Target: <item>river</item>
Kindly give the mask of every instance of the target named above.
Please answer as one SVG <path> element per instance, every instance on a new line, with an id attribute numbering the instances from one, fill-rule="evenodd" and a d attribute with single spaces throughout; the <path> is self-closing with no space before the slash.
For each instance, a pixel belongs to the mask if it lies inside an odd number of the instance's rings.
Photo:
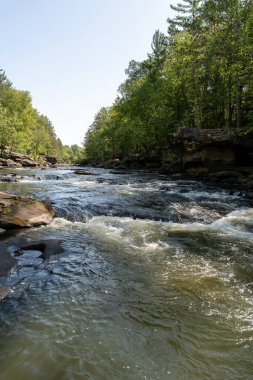
<path id="1" fill-rule="evenodd" d="M 33 239 L 61 239 L 65 254 L 42 262 L 36 251 L 27 252 L 19 258 L 19 265 L 9 276 L 0 278 L 2 284 L 12 288 L 11 296 L 0 304 L 0 380 L 75 380 L 79 379 L 110 380 L 140 380 L 253 379 L 253 210 L 243 197 L 193 181 L 147 173 L 112 174 L 107 169 L 90 169 L 95 175 L 76 175 L 73 167 L 43 170 L 36 169 L 16 170 L 18 174 L 27 175 L 36 174 L 42 177 L 41 181 L 28 180 L 18 183 L 0 183 L 0 190 L 51 201 L 57 216 L 50 225 L 22 231 L 18 235 Z"/>

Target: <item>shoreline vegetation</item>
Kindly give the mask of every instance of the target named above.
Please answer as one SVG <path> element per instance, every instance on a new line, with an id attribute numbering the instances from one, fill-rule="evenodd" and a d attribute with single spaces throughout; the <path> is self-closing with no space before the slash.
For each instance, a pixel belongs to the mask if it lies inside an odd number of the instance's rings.
<path id="1" fill-rule="evenodd" d="M 4 71 L 0 68 L 0 166 L 11 166 L 12 163 L 6 163 L 1 159 L 10 159 L 16 162 L 24 156 L 23 159 L 31 160 L 30 165 L 32 167 L 32 161 L 42 162 L 43 161 L 47 162 L 46 157 L 51 157 L 57 162 L 70 163 L 74 163 L 81 160 L 82 149 L 76 144 L 69 146 L 63 144 L 56 134 L 53 126 L 50 120 L 33 107 L 32 102 L 32 98 L 29 92 L 16 89 L 6 75 Z M 49 159 L 48 164 L 51 164 Z M 23 166 L 29 166 L 27 161 L 27 165 Z"/>
<path id="2" fill-rule="evenodd" d="M 169 377 L 196 379 L 211 375 L 223 378 L 252 375 L 250 348 L 252 341 L 252 258 L 253 156 L 253 0 L 182 0 L 177 6 L 171 6 L 176 16 L 168 21 L 168 33 L 155 32 L 151 45 L 152 50 L 143 62 L 131 61 L 126 71 L 127 79 L 119 86 L 119 94 L 112 106 L 101 108 L 85 136 L 83 147 L 63 145 L 49 119 L 33 108 L 30 93 L 16 89 L 9 80 L 4 71 L 0 69 L 0 303 L 2 307 L 2 373 L 5 378 L 60 378 L 165 378 Z"/>
<path id="3" fill-rule="evenodd" d="M 127 78 L 119 87 L 118 96 L 111 107 L 103 107 L 97 114 L 85 137 L 82 149 L 78 145 L 64 146 L 57 136 L 50 120 L 33 108 L 30 94 L 26 91 L 17 90 L 7 77 L 4 71 L 0 69 L 0 168 L 31 167 L 47 168 L 55 165 L 68 164 L 92 165 L 115 169 L 133 169 L 156 170 L 166 174 L 187 176 L 210 181 L 226 188 L 245 191 L 253 198 L 253 76 L 252 53 L 253 29 L 253 6 L 251 1 L 182 0 L 177 6 L 171 6 L 175 13 L 175 17 L 168 20 L 168 30 L 167 35 L 156 30 L 151 45 L 152 50 L 142 62 L 131 61 L 126 72 Z"/>
<path id="4" fill-rule="evenodd" d="M 164 173 L 179 174 L 201 178 L 216 177 L 216 181 L 229 188 L 234 183 L 237 188 L 252 191 L 253 159 L 253 81 L 252 49 L 253 33 L 253 1 L 182 0 L 177 6 L 170 6 L 175 12 L 175 17 L 168 20 L 168 33 L 155 32 L 151 46 L 152 50 L 142 62 L 131 61 L 126 71 L 127 78 L 119 87 L 118 96 L 110 107 L 103 107 L 97 114 L 84 139 L 86 162 L 94 165 L 121 169 L 134 168 L 161 169 Z"/>
<path id="5" fill-rule="evenodd" d="M 4 71 L 0 69 L 0 169 L 25 167 L 46 169 L 66 164 L 88 165 L 107 168 L 122 172 L 129 170 L 147 170 L 170 175 L 174 178 L 180 177 L 197 179 L 242 195 L 253 200 L 253 76 L 252 53 L 253 29 L 253 6 L 251 1 L 182 0 L 177 6 L 171 6 L 175 13 L 175 17 L 168 20 L 168 33 L 155 32 L 151 46 L 152 50 L 143 62 L 131 61 L 126 72 L 127 78 L 119 87 L 119 95 L 111 107 L 103 107 L 97 114 L 85 137 L 82 149 L 77 145 L 65 146 L 57 136 L 53 126 L 49 119 L 33 108 L 30 94 L 26 91 L 17 90 L 7 77 Z M 18 182 L 24 178 L 14 173 L 6 173 L 0 173 L 0 182 Z M 77 175 L 93 175 L 91 170 L 76 170 Z M 39 176 L 34 175 L 34 180 L 40 180 Z M 1 213 L 6 202 L 1 205 Z"/>

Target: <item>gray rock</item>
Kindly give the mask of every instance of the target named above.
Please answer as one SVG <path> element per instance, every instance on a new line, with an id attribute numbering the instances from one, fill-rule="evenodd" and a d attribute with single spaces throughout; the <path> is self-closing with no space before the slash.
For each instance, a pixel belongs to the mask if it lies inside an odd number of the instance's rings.
<path id="1" fill-rule="evenodd" d="M 80 169 L 78 169 L 74 171 L 75 174 L 82 175 L 90 175 L 92 176 L 97 175 L 97 174 L 93 172 L 87 171 Z"/>
<path id="2" fill-rule="evenodd" d="M 7 288 L 0 285 L 0 301 L 4 300 L 8 295 L 10 291 L 11 290 Z"/>
<path id="3" fill-rule="evenodd" d="M 14 161 L 10 159 L 0 158 L 0 165 L 3 167 L 8 167 L 15 168 L 22 167 L 22 164 Z"/>
<path id="4" fill-rule="evenodd" d="M 0 276 L 6 275 L 16 264 L 17 262 L 8 252 L 6 248 L 3 243 L 0 243 Z"/>
<path id="5" fill-rule="evenodd" d="M 30 251 L 28 250 L 36 251 L 40 251 L 41 253 L 41 258 L 46 259 L 50 257 L 51 256 L 58 255 L 64 252 L 64 250 L 61 245 L 62 241 L 60 240 L 53 239 L 51 240 L 43 240 L 28 242 L 27 244 L 23 245 L 19 248 L 23 251 Z M 16 253 L 20 253 L 19 249 Z"/>

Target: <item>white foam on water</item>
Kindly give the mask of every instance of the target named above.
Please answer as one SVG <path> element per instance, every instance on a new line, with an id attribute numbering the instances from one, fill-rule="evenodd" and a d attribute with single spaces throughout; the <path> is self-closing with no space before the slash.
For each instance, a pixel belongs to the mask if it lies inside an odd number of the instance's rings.
<path id="1" fill-rule="evenodd" d="M 222 260 L 213 260 L 208 256 L 193 255 L 177 242 L 177 234 L 174 240 L 170 240 L 167 232 L 180 231 L 186 233 L 186 237 L 191 232 L 211 232 L 220 236 L 249 240 L 253 238 L 253 233 L 240 231 L 234 226 L 234 222 L 251 222 L 253 215 L 253 209 L 241 210 L 233 212 L 213 223 L 206 225 L 199 223 L 190 223 L 178 224 L 128 218 L 101 216 L 91 218 L 87 223 L 71 222 L 61 218 L 56 218 L 51 225 L 43 228 L 49 228 L 55 231 L 65 229 L 70 230 L 79 237 L 84 235 L 89 238 L 89 243 L 100 249 L 110 250 L 123 258 L 130 257 L 134 265 L 143 265 L 144 268 L 149 267 L 150 272 L 157 283 L 167 287 L 169 293 L 172 289 L 180 298 L 185 297 L 189 299 L 189 307 L 194 308 L 200 302 L 203 313 L 210 316 L 222 317 L 237 331 L 251 334 L 253 327 L 253 306 L 252 293 L 247 285 L 242 282 L 237 278 L 233 261 L 227 256 Z"/>
<path id="2" fill-rule="evenodd" d="M 247 231 L 243 231 L 242 227 L 245 225 L 250 224 L 253 226 L 253 209 L 241 209 L 243 210 L 234 211 L 230 213 L 226 216 L 219 219 L 215 221 L 210 224 L 196 223 L 178 223 L 168 222 L 167 226 L 170 231 L 189 231 L 187 232 L 207 231 L 230 237 L 249 240 L 253 239 L 253 227 L 252 232 Z"/>
<path id="3" fill-rule="evenodd" d="M 72 185 L 76 187 L 86 187 L 90 188 L 99 187 L 103 187 L 103 184 L 101 184 L 97 182 L 90 180 L 91 181 L 87 180 L 82 180 L 84 181 L 78 181 L 72 182 Z"/>

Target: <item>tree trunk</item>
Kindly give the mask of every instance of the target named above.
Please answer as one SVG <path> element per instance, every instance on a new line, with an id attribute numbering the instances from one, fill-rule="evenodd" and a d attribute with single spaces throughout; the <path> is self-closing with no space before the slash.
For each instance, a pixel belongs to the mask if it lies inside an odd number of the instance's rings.
<path id="1" fill-rule="evenodd" d="M 241 89 L 239 77 L 238 70 L 236 73 L 236 106 L 237 124 L 237 129 L 239 129 L 241 124 Z"/>
<path id="2" fill-rule="evenodd" d="M 230 72 L 229 76 L 228 89 L 228 125 L 229 129 L 232 129 L 232 77 Z"/>

